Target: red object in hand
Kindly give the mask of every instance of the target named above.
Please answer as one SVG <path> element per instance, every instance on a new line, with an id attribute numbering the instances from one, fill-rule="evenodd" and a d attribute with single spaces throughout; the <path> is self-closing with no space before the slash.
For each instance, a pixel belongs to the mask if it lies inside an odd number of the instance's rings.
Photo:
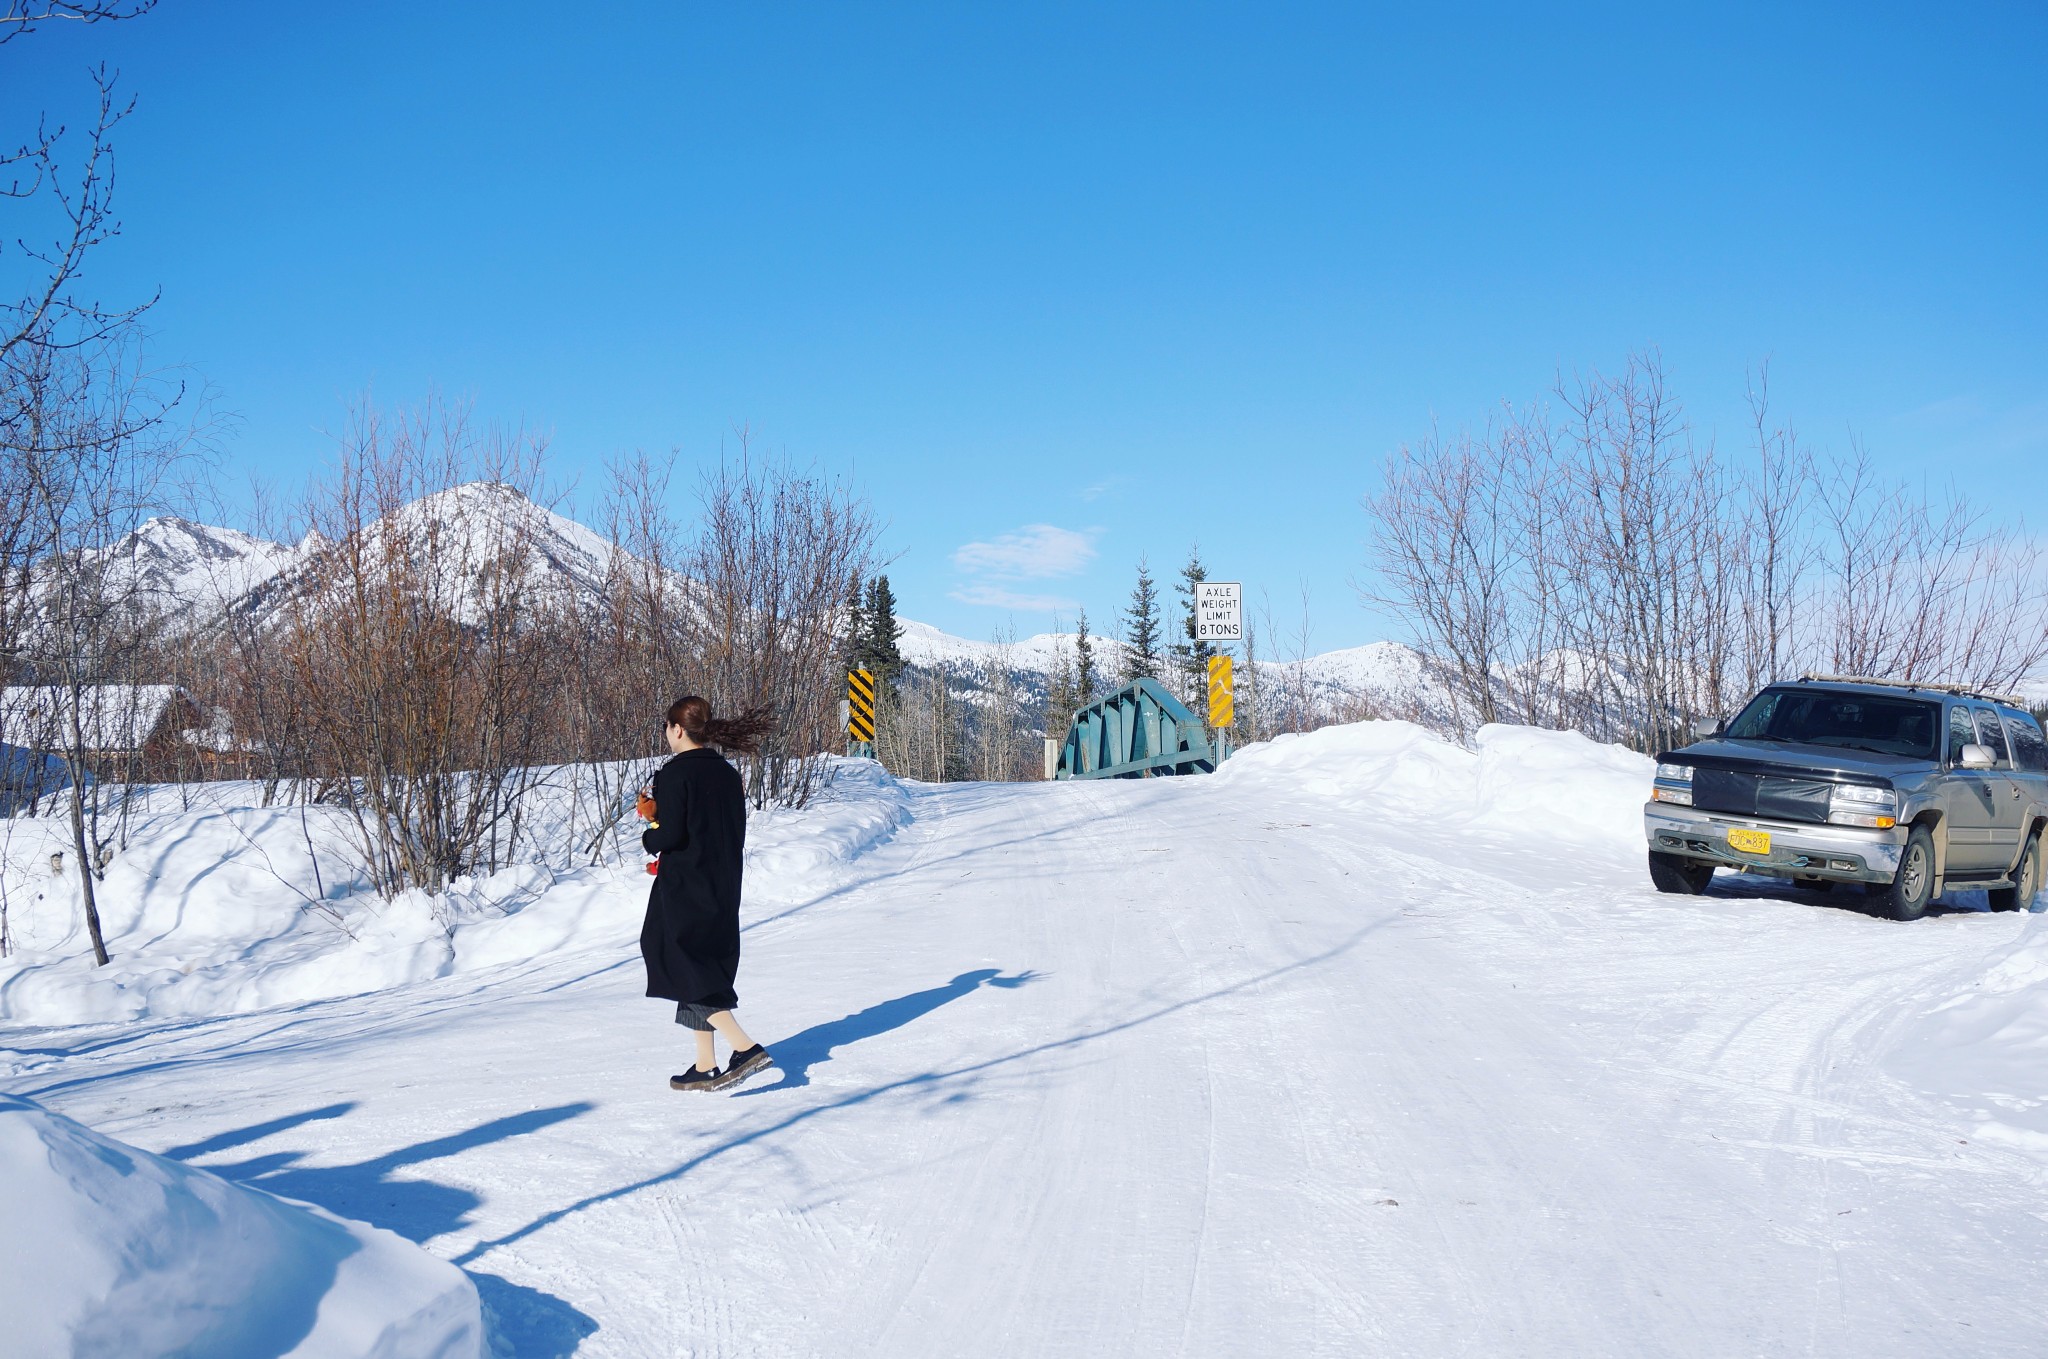
<path id="1" fill-rule="evenodd" d="M 649 861 L 646 865 L 646 870 L 649 875 L 658 875 L 659 865 L 659 860 Z"/>

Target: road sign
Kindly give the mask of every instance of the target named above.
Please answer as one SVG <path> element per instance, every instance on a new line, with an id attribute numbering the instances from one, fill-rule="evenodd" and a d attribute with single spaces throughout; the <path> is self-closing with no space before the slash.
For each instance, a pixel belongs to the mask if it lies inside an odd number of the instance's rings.
<path id="1" fill-rule="evenodd" d="M 860 742 L 873 742 L 874 736 L 875 679 L 871 670 L 857 669 L 848 671 L 847 710 L 848 714 L 847 733 L 852 740 Z"/>
<path id="2" fill-rule="evenodd" d="M 1234 721 L 1234 686 L 1232 657 L 1226 655 L 1210 657 L 1208 664 L 1208 702 L 1209 726 L 1220 729 L 1228 728 Z"/>
<path id="3" fill-rule="evenodd" d="M 1240 583 L 1204 581 L 1196 584 L 1197 640 L 1209 642 L 1237 642 L 1243 640 L 1242 619 L 1242 588 Z"/>

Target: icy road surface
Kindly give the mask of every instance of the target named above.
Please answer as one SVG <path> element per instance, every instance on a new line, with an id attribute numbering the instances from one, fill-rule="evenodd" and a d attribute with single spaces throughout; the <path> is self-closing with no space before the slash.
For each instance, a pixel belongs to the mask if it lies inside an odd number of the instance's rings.
<path id="1" fill-rule="evenodd" d="M 1902 927 L 1835 899 L 1725 877 L 1706 899 L 1660 898 L 1647 887 L 1632 817 L 1646 764 L 1549 737 L 1476 770 L 1471 756 L 1381 724 L 1250 752 L 1219 778 L 1104 784 L 911 787 L 909 820 L 819 894 L 749 908 L 741 1015 L 782 1067 L 728 1098 L 670 1092 L 688 1045 L 660 1003 L 644 1000 L 633 937 L 644 879 L 619 878 L 625 931 L 609 946 L 341 999 L 220 1018 L 1 1032 L 0 1086 L 136 1145 L 401 1233 L 474 1274 L 504 1354 L 671 1355 L 2037 1355 L 2048 1351 L 2044 1162 L 2021 1130 L 1981 1137 L 1982 1118 L 1909 1078 L 1937 1010 L 2048 918 L 1958 910 Z"/>

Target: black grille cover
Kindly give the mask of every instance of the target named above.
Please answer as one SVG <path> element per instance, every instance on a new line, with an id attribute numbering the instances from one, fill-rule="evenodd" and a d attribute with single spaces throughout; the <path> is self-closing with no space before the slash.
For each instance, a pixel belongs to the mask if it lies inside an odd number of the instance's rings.
<path id="1" fill-rule="evenodd" d="M 1828 818 L 1833 784 L 1821 781 L 1766 776 L 1760 780 L 1757 792 L 1757 811 L 1760 816 L 1778 819 L 1825 823 Z"/>
<path id="2" fill-rule="evenodd" d="M 1693 805 L 1703 810 L 1825 824 L 1828 816 L 1832 784 L 1826 781 L 1761 775 L 1698 766 L 1693 773 Z"/>

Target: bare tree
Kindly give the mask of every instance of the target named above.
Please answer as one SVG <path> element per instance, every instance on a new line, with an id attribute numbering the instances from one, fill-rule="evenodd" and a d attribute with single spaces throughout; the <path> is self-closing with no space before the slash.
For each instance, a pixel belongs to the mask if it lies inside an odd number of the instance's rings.
<path id="1" fill-rule="evenodd" d="M 463 411 L 433 401 L 394 416 L 360 408 L 344 438 L 334 474 L 310 490 L 304 518 L 322 546 L 276 583 L 264 647 L 276 658 L 280 714 L 297 738 L 305 776 L 349 813 L 363 872 L 385 897 L 416 887 L 436 894 L 456 877 L 504 864 L 518 844 L 525 799 L 556 729 L 556 696 L 565 680 L 559 649 L 545 644 L 555 582 L 536 569 L 534 504 L 542 444 L 518 433 L 475 433 Z"/>
<path id="2" fill-rule="evenodd" d="M 1446 439 L 1434 431 L 1417 447 L 1404 446 L 1384 468 L 1381 488 L 1366 505 L 1378 528 L 1368 600 L 1391 608 L 1410 622 L 1423 649 L 1445 660 L 1457 679 L 1455 699 L 1479 725 L 1499 718 L 1499 676 L 1513 658 L 1510 634 L 1514 621 L 1512 584 L 1521 565 L 1514 467 L 1489 440 Z"/>
<path id="3" fill-rule="evenodd" d="M 8 403 L 0 412 L 0 449 L 21 498 L 15 510 L 27 522 L 18 539 L 34 556 L 10 574 L 19 594 L 9 613 L 11 670 L 39 697 L 39 731 L 0 734 L 59 756 L 67 767 L 71 827 L 85 919 L 96 962 L 107 962 L 95 892 L 127 810 L 126 788 L 137 774 L 140 743 L 132 739 L 142 643 L 136 573 L 120 560 L 120 550 L 160 495 L 184 449 L 166 432 L 164 404 L 122 348 L 107 342 L 87 349 L 24 349 L 5 367 Z M 110 788 L 119 814 L 113 826 L 102 825 Z M 108 767 L 105 751 L 128 750 L 126 767 Z"/>
<path id="4" fill-rule="evenodd" d="M 750 455 L 743 440 L 740 456 L 707 474 L 700 492 L 704 519 L 687 564 L 692 596 L 687 635 L 695 687 L 723 713 L 765 705 L 775 714 L 776 727 L 746 770 L 753 805 L 802 805 L 812 795 L 825 768 L 821 757 L 838 746 L 846 582 L 872 574 L 876 529 L 866 503 L 846 484 Z"/>
<path id="5" fill-rule="evenodd" d="M 157 0 L 125 0 L 119 3 L 74 3 L 63 0 L 8 0 L 0 9 L 0 46 L 33 32 L 38 25 L 50 21 L 87 23 L 134 18 L 154 8 Z"/>
<path id="6" fill-rule="evenodd" d="M 955 781 L 970 776 L 971 754 L 966 727 L 967 707 L 953 692 L 944 672 L 912 666 L 905 669 L 896 682 L 877 696 L 876 752 L 882 764 L 896 775 L 928 782 Z"/>
<path id="7" fill-rule="evenodd" d="M 1023 777 L 1032 764 L 1023 755 L 1021 725 L 1021 700 L 1016 675 L 1014 630 L 1006 627 L 995 632 L 990 650 L 979 663 L 975 697 L 973 777 L 988 781 L 1013 781 Z"/>
<path id="8" fill-rule="evenodd" d="M 1716 537 L 1727 503 L 1725 481 L 1710 448 L 1696 447 L 1654 355 L 1637 355 L 1612 380 L 1596 375 L 1559 394 L 1570 415 L 1565 435 L 1570 450 L 1560 483 L 1573 509 L 1562 525 L 1577 645 L 1596 704 L 1592 715 L 1615 723 L 1600 734 L 1653 748 L 1685 728 L 1706 706 L 1705 695 L 1719 688 L 1729 655 L 1728 582 Z"/>
<path id="9" fill-rule="evenodd" d="M 1755 687 L 1806 668 L 1905 678 L 1942 678 L 2009 687 L 2048 660 L 2048 563 L 2018 521 L 1995 522 L 1954 492 L 1938 497 L 1879 477 L 1863 454 L 1819 464 L 1770 413 L 1768 370 L 1759 370 L 1748 386 L 1755 458 L 1737 473 L 1710 443 L 1695 442 L 1655 354 L 1636 354 L 1614 378 L 1595 374 L 1554 393 L 1564 418 L 1512 414 L 1480 440 L 1432 438 L 1390 460 L 1367 507 L 1374 521 L 1376 574 L 1367 596 L 1407 622 L 1428 662 L 1442 667 L 1461 706 L 1449 724 L 1461 733 L 1496 710 L 1653 750 L 1681 735 L 1695 717 L 1724 714 Z"/>
<path id="10" fill-rule="evenodd" d="M 560 630 L 576 679 L 563 696 L 570 728 L 563 758 L 573 761 L 577 780 L 570 837 L 595 862 L 603 853 L 607 836 L 631 808 L 635 791 L 647 782 L 662 751 L 658 718 L 695 670 L 688 643 L 695 631 L 689 588 L 682 569 L 692 550 L 670 508 L 675 460 L 636 456 L 610 463 L 599 509 L 599 529 L 610 545 L 601 597 L 596 608 L 578 608 L 560 621 Z"/>
<path id="11" fill-rule="evenodd" d="M 1790 428 L 1770 424 L 1769 366 L 1760 366 L 1747 387 L 1756 458 L 1743 482 L 1746 489 L 1728 548 L 1737 559 L 1742 580 L 1738 609 L 1742 631 L 1740 694 L 1714 694 L 1712 711 L 1726 714 L 1735 700 L 1786 674 L 1793 666 L 1801 620 L 1802 585 L 1814 558 L 1807 526 L 1812 520 L 1813 462 Z"/>
<path id="12" fill-rule="evenodd" d="M 1265 677 L 1259 657 L 1259 631 L 1253 619 L 1245 616 L 1242 665 L 1234 673 L 1235 720 L 1232 731 L 1238 745 L 1247 745 L 1263 739 L 1266 727 L 1261 718 L 1261 709 L 1265 701 Z"/>
<path id="13" fill-rule="evenodd" d="M 133 101 L 119 98 L 114 74 L 101 67 L 90 74 L 98 106 L 75 171 L 65 164 L 67 128 L 40 125 L 33 136 L 0 157 L 0 202 L 23 203 L 43 211 L 54 225 L 35 245 L 16 237 L 11 246 L 0 237 L 0 264 L 28 275 L 20 293 L 0 303 L 0 368 L 46 362 L 55 353 L 89 348 L 123 335 L 156 299 L 125 307 L 111 307 L 78 294 L 76 288 L 90 252 L 121 232 L 112 207 L 115 181 L 112 139 L 116 128 L 133 112 Z M 28 30 L 0 23 L 0 45 Z"/>

